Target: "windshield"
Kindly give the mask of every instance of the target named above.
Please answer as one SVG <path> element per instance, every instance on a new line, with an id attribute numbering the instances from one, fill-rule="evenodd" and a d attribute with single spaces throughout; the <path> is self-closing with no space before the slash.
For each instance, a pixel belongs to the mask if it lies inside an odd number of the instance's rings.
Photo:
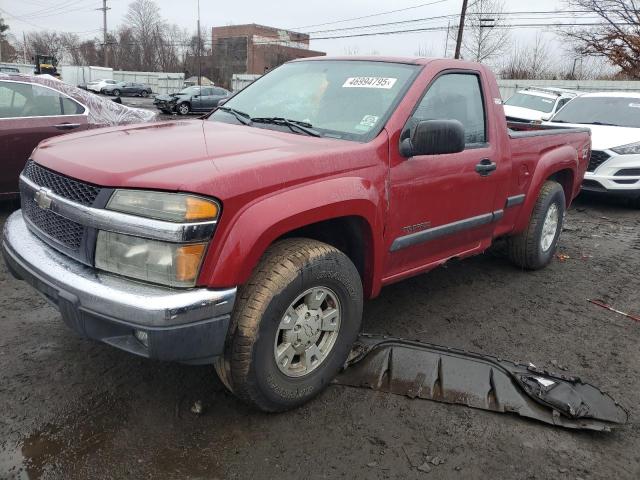
<path id="1" fill-rule="evenodd" d="M 619 126 L 623 127 L 640 128 L 640 98 L 622 97 L 579 97 L 570 102 L 551 119 L 556 122 L 583 124 L 598 124 Z"/>
<path id="2" fill-rule="evenodd" d="M 555 99 L 519 92 L 511 96 L 504 104 L 507 105 L 525 108 L 534 110 L 546 113 L 550 113 L 553 109 L 556 101 Z"/>
<path id="3" fill-rule="evenodd" d="M 215 121 L 238 123 L 238 119 L 227 110 L 232 109 L 246 114 L 252 118 L 282 118 L 304 123 L 323 136 L 362 141 L 366 141 L 378 134 L 401 96 L 420 67 L 413 65 L 365 61 L 338 61 L 320 60 L 288 63 L 265 75 L 237 94 L 224 104 L 225 110 L 217 110 L 208 119 Z M 261 123 L 253 126 L 269 128 L 269 124 Z"/>

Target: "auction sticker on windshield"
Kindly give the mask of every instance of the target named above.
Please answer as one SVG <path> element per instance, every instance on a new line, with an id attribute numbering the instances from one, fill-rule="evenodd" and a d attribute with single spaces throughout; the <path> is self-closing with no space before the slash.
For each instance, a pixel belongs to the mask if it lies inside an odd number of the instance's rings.
<path id="1" fill-rule="evenodd" d="M 343 88 L 368 88 L 391 89 L 397 81 L 397 78 L 379 77 L 349 77 L 343 85 Z"/>

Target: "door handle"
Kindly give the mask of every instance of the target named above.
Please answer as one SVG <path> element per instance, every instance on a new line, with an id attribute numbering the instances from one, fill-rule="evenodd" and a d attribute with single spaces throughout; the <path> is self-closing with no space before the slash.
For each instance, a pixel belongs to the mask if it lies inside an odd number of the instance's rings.
<path id="1" fill-rule="evenodd" d="M 77 128 L 81 126 L 81 124 L 77 123 L 64 123 L 55 125 L 53 127 L 59 130 L 71 130 Z"/>
<path id="2" fill-rule="evenodd" d="M 497 164 L 486 157 L 485 159 L 483 159 L 476 165 L 475 170 L 479 175 L 484 177 L 489 175 L 497 169 Z"/>

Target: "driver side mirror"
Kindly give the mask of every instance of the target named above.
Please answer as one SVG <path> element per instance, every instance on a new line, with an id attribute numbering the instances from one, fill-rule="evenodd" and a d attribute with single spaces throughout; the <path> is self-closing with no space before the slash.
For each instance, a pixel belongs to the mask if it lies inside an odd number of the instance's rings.
<path id="1" fill-rule="evenodd" d="M 543 121 L 548 121 L 552 118 L 553 114 L 546 114 L 541 117 L 542 122 Z"/>
<path id="2" fill-rule="evenodd" d="M 423 120 L 417 124 L 410 138 L 406 138 L 401 142 L 400 149 L 401 155 L 407 158 L 423 155 L 438 155 L 458 153 L 464 151 L 465 147 L 465 133 L 463 124 L 456 120 Z"/>

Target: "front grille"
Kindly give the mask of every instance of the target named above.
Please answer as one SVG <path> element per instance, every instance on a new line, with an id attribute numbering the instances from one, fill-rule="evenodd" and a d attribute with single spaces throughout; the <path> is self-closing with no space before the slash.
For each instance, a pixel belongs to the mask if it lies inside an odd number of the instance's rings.
<path id="1" fill-rule="evenodd" d="M 23 172 L 26 177 L 38 185 L 49 189 L 54 193 L 67 199 L 81 204 L 89 206 L 93 204 L 101 190 L 101 188 L 93 185 L 87 184 L 53 172 L 45 168 L 30 160 L 27 164 Z"/>
<path id="2" fill-rule="evenodd" d="M 82 241 L 84 233 L 84 227 L 77 223 L 67 219 L 49 210 L 45 210 L 41 208 L 31 199 L 23 199 L 22 206 L 24 215 L 40 230 L 49 237 L 60 243 L 65 247 L 75 252 L 79 251 Z"/>
<path id="3" fill-rule="evenodd" d="M 591 152 L 589 164 L 587 170 L 589 172 L 593 172 L 601 165 L 611 157 L 605 152 L 595 150 Z"/>

